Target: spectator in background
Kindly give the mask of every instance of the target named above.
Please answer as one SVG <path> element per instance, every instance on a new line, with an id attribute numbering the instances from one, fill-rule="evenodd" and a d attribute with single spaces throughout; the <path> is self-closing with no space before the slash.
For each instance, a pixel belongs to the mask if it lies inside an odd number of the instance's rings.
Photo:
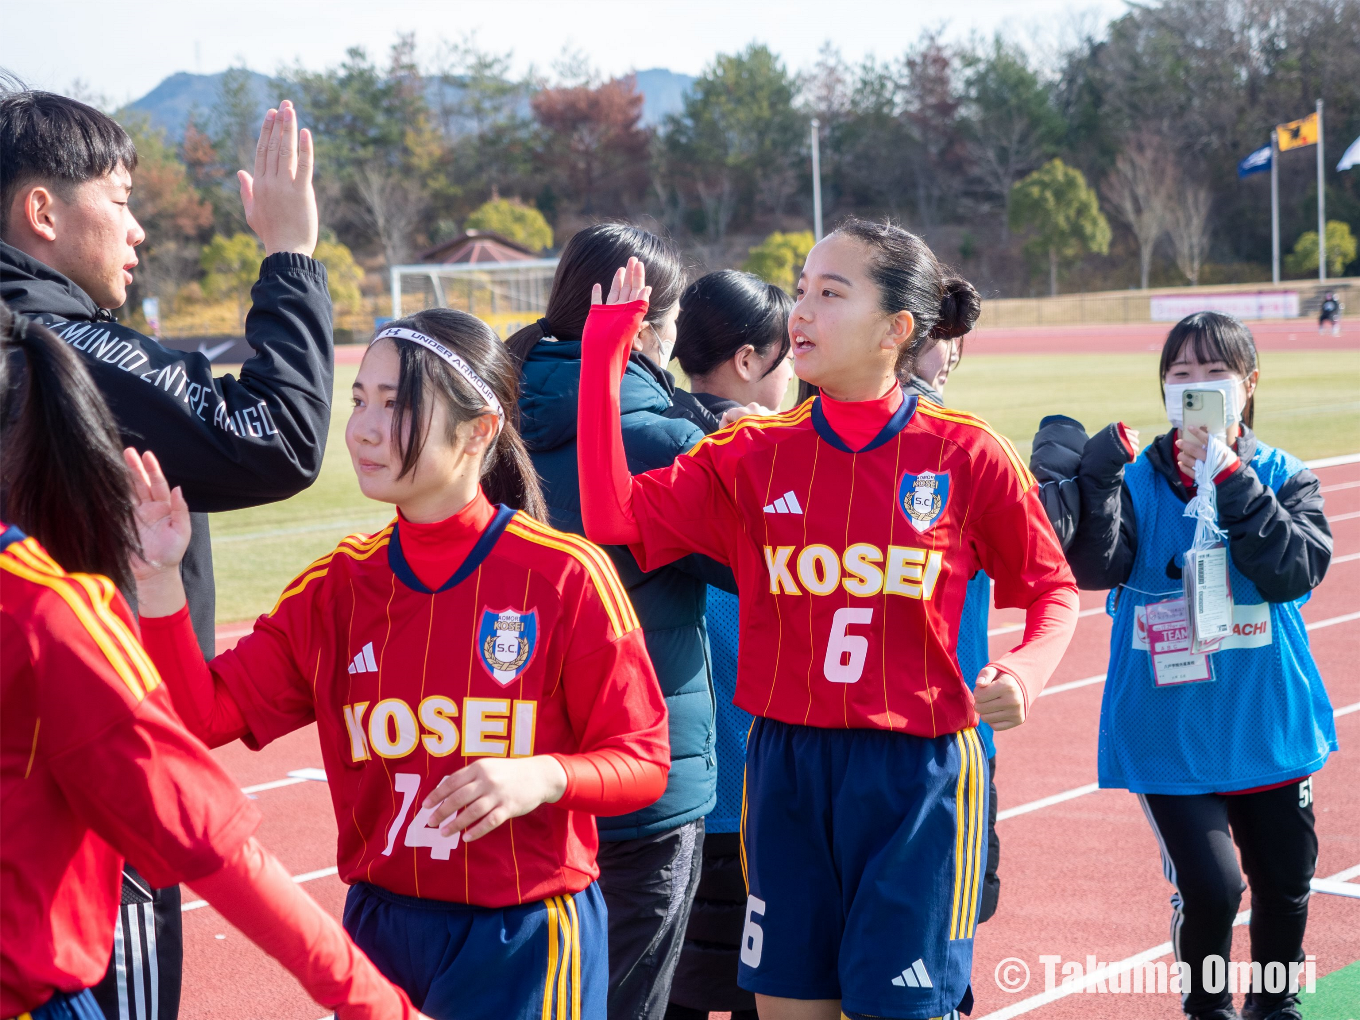
<path id="1" fill-rule="evenodd" d="M 182 567 L 195 633 L 206 657 L 214 653 L 214 586 L 206 514 L 282 500 L 311 485 L 320 468 L 329 426 L 333 368 L 331 306 L 324 267 L 311 257 L 319 229 L 311 181 L 313 153 L 309 131 L 298 132 L 296 112 L 287 100 L 267 114 L 258 144 L 254 174 L 239 173 L 246 218 L 267 250 L 245 325 L 246 338 L 255 351 L 236 377 L 215 378 L 205 355 L 175 351 L 116 322 L 111 312 L 124 304 L 144 232 L 128 207 L 138 155 L 128 135 L 115 121 L 87 105 L 52 93 L 12 90 L 0 96 L 0 295 L 13 310 L 48 326 L 79 355 L 114 416 L 123 444 L 156 453 L 172 486 L 181 486 L 193 515 L 193 540 Z M 177 1017 L 182 965 L 179 888 L 155 889 L 128 867 L 111 970 L 94 993 L 110 1018 L 146 1015 L 134 1003 L 155 1000 L 160 1019 Z M 144 924 L 143 904 L 154 903 L 155 927 Z M 59 541 L 48 546 L 58 562 L 70 562 Z"/>
<path id="2" fill-rule="evenodd" d="M 1340 313 L 1343 307 L 1334 293 L 1329 291 L 1325 295 L 1320 307 L 1318 330 L 1319 334 L 1323 333 L 1324 325 L 1330 322 L 1333 336 L 1340 335 Z"/>
<path id="3" fill-rule="evenodd" d="M 666 791 L 657 803 L 628 815 L 598 818 L 600 883 L 609 914 L 610 1020 L 659 1020 L 664 1014 L 699 874 L 704 838 L 703 816 L 714 806 L 716 772 L 712 689 L 704 618 L 707 584 L 714 579 L 736 590 L 731 571 L 694 555 L 645 574 L 625 547 L 607 548 L 636 610 L 669 712 L 671 762 Z M 577 232 L 563 249 L 544 317 L 510 337 L 506 345 L 523 366 L 520 402 L 522 434 L 542 483 L 553 527 L 583 535 L 576 444 L 582 331 L 589 311 L 592 284 L 608 288 L 617 268 L 633 256 L 645 259 L 653 284 L 651 311 L 633 340 L 621 390 L 623 443 L 630 470 L 640 472 L 668 465 L 705 434 L 673 411 L 674 382 L 664 367 L 670 362 L 685 271 L 675 246 L 639 227 L 605 222 Z"/>
<path id="4" fill-rule="evenodd" d="M 717 802 L 706 818 L 701 875 L 670 997 L 665 1020 L 706 1020 L 710 1012 L 732 1012 L 732 1020 L 757 1020 L 754 994 L 737 986 L 738 961 L 747 897 L 740 857 L 740 823 L 747 736 L 753 717 L 733 704 L 736 684 L 738 621 L 738 597 L 712 585 L 707 592 L 707 621 L 716 705 Z M 793 376 L 787 320 L 794 301 L 783 290 L 748 273 L 725 270 L 705 275 L 682 294 L 675 355 L 691 382 L 691 392 L 677 391 L 676 410 L 698 408 L 688 418 L 710 435 L 729 412 L 755 413 L 780 407 Z"/>

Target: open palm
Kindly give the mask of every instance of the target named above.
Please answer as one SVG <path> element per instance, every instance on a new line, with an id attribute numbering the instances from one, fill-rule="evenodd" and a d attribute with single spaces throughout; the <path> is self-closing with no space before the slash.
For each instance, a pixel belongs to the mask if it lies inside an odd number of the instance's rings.
<path id="1" fill-rule="evenodd" d="M 154 453 L 148 451 L 140 455 L 131 447 L 123 451 L 134 487 L 135 513 L 143 556 L 133 558 L 133 572 L 139 581 L 179 566 L 189 542 L 191 527 L 187 504 L 179 487 L 170 488 Z"/>

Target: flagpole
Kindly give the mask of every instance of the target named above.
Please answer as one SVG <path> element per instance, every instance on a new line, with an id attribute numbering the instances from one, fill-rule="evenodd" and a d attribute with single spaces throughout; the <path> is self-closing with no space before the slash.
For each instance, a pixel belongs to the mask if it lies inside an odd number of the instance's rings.
<path id="1" fill-rule="evenodd" d="M 811 157 L 813 185 L 814 240 L 820 241 L 823 236 L 823 224 L 819 150 L 819 122 L 818 118 L 812 118 L 810 125 Z"/>
<path id="2" fill-rule="evenodd" d="M 1324 164 L 1323 101 L 1320 97 L 1316 102 L 1317 132 L 1317 177 L 1318 199 L 1319 282 L 1325 282 L 1326 278 L 1325 196 Z"/>
<path id="3" fill-rule="evenodd" d="M 1272 280 L 1274 284 L 1280 284 L 1280 240 L 1279 217 L 1278 172 L 1279 151 L 1276 131 L 1272 129 L 1270 137 L 1271 145 L 1271 218 L 1272 240 Z"/>

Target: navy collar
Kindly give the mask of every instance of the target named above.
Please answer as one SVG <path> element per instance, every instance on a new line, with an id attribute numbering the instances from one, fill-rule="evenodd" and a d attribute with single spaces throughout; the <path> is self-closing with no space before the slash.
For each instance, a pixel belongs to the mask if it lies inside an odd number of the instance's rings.
<path id="1" fill-rule="evenodd" d="M 905 396 L 902 403 L 875 438 L 864 449 L 854 451 L 834 432 L 826 418 L 821 406 L 821 395 L 814 399 L 811 411 L 811 419 L 815 429 L 820 437 L 836 449 L 848 453 L 867 453 L 886 443 L 904 429 L 914 414 L 919 399 L 916 394 Z"/>
<path id="2" fill-rule="evenodd" d="M 498 506 L 495 516 L 474 545 L 463 563 L 447 581 L 437 589 L 431 590 L 418 579 L 408 564 L 400 547 L 400 524 L 395 525 L 388 546 L 388 562 L 395 575 L 409 588 L 425 594 L 436 594 L 453 588 L 473 573 L 487 557 L 516 511 L 502 504 Z"/>
<path id="3" fill-rule="evenodd" d="M 12 544 L 24 540 L 27 536 L 17 526 L 9 525 L 0 536 L 0 552 L 2 552 Z"/>

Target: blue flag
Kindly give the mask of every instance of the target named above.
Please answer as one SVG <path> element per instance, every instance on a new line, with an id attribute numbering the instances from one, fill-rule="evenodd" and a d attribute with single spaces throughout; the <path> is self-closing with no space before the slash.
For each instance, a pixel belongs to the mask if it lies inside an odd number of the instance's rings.
<path id="1" fill-rule="evenodd" d="M 1272 162 L 1272 147 L 1268 145 L 1253 152 L 1239 162 L 1237 172 L 1240 179 L 1256 173 L 1270 171 Z"/>

